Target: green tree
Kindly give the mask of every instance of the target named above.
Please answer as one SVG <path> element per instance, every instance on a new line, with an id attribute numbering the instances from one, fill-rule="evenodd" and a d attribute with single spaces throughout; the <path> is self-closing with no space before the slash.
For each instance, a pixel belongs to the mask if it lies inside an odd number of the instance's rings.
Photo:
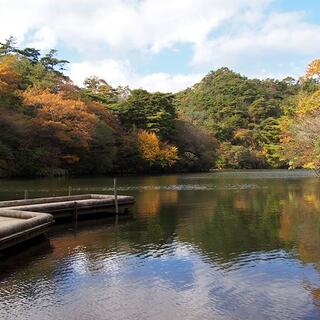
<path id="1" fill-rule="evenodd" d="M 49 52 L 42 57 L 40 59 L 40 63 L 44 66 L 47 71 L 52 71 L 60 74 L 62 73 L 60 72 L 65 70 L 65 64 L 69 63 L 69 61 L 64 59 L 60 59 L 56 57 L 57 53 L 57 50 L 53 49 L 52 48 Z"/>
<path id="2" fill-rule="evenodd" d="M 118 116 L 123 126 L 129 131 L 133 126 L 140 129 L 144 129 L 157 134 L 162 139 L 171 141 L 175 128 L 176 112 L 173 103 L 173 94 L 155 93 L 150 93 L 144 90 L 138 89 L 140 90 L 132 90 L 131 95 L 124 102 L 114 105 L 112 108 Z"/>
<path id="3" fill-rule="evenodd" d="M 215 136 L 220 147 L 219 167 L 226 167 L 230 166 L 239 168 L 243 167 L 250 168 L 275 166 L 276 167 L 285 165 L 279 155 L 279 136 L 278 121 L 284 112 L 283 101 L 297 94 L 299 89 L 297 82 L 291 79 L 281 81 L 269 79 L 263 80 L 249 79 L 226 68 L 211 72 L 197 84 L 190 88 L 181 92 L 176 95 L 176 103 L 179 116 Z"/>

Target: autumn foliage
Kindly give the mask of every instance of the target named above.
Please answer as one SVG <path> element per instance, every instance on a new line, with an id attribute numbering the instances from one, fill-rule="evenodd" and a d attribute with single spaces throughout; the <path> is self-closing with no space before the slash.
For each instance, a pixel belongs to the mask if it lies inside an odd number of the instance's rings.
<path id="1" fill-rule="evenodd" d="M 161 143 L 157 135 L 153 132 L 148 132 L 145 130 L 140 130 L 137 135 L 139 148 L 143 159 L 149 167 L 159 167 L 164 168 L 173 166 L 177 162 L 178 158 L 178 147 L 170 145 L 165 143 Z"/>
<path id="2" fill-rule="evenodd" d="M 109 103 L 116 101 L 123 102 L 128 95 L 128 89 L 120 88 L 116 91 L 104 81 L 100 80 L 93 83 L 94 78 L 86 82 L 87 87 L 83 89 L 74 86 L 70 79 L 54 67 L 65 61 L 54 58 L 52 52 L 43 59 L 39 57 L 36 50 L 31 60 L 12 48 L 13 52 L 0 55 L 0 166 L 0 176 L 13 175 L 23 175 L 32 176 L 36 175 L 85 174 L 106 174 L 110 172 L 135 172 L 155 170 L 164 170 L 175 165 L 178 159 L 178 149 L 173 145 L 160 140 L 154 131 L 167 132 L 163 117 L 152 119 L 153 127 L 148 131 L 132 130 L 129 123 L 126 127 L 119 118 L 118 113 L 109 107 Z M 167 108 L 173 108 L 169 97 L 161 95 L 152 96 L 147 92 L 143 92 L 144 96 L 151 98 L 156 110 L 161 113 L 161 106 L 157 105 L 157 99 L 161 100 Z M 174 123 L 173 117 L 169 122 Z M 169 112 L 166 117 L 170 116 Z"/>
<path id="3" fill-rule="evenodd" d="M 74 173 L 91 173 L 111 170 L 114 154 L 114 141 L 112 137 L 116 121 L 105 107 L 84 97 L 79 89 L 73 85 L 69 79 L 57 72 L 46 70 L 43 65 L 31 63 L 29 60 L 17 55 L 5 55 L 0 58 L 0 106 L 1 110 L 0 125 L 1 134 L 0 139 L 0 175 L 40 175 Z M 93 169 L 91 164 L 95 164 Z"/>
<path id="4" fill-rule="evenodd" d="M 17 89 L 20 78 L 16 71 L 13 68 L 13 63 L 15 59 L 11 59 L 7 58 L 0 64 L 0 94 L 6 94 L 7 92 L 11 92 L 16 89 Z"/>
<path id="5" fill-rule="evenodd" d="M 24 105 L 33 110 L 35 116 L 34 123 L 62 143 L 65 143 L 76 148 L 89 148 L 92 132 L 98 120 L 96 116 L 91 112 L 89 112 L 87 105 L 79 99 L 78 100 L 65 98 L 63 92 L 53 93 L 48 90 L 40 90 L 36 88 L 32 88 L 32 89 L 24 91 L 22 95 Z"/>
<path id="6" fill-rule="evenodd" d="M 283 156 L 288 160 L 290 165 L 292 168 L 301 167 L 319 170 L 320 168 L 320 88 L 316 86 L 312 91 L 308 91 L 301 94 L 297 102 L 297 106 L 292 115 L 283 118 L 281 123 L 282 131 L 282 135 L 281 140 L 283 148 Z M 309 64 L 304 78 L 306 82 L 311 78 L 318 82 L 320 75 L 320 60 L 318 59 Z"/>
<path id="7" fill-rule="evenodd" d="M 317 77 L 319 78 L 320 76 L 320 59 L 315 59 L 317 60 L 314 60 L 308 65 L 305 76 L 306 78 Z"/>

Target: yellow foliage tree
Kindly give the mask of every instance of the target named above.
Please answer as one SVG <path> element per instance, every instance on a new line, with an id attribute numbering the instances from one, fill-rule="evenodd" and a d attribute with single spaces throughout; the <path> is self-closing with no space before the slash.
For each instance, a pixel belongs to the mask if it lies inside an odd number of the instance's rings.
<path id="1" fill-rule="evenodd" d="M 281 123 L 282 132 L 282 136 L 281 140 L 284 152 L 284 156 L 289 162 L 292 168 L 301 167 L 318 170 L 320 167 L 320 89 L 318 89 L 311 93 L 306 93 L 300 96 L 297 107 L 293 116 L 284 118 Z M 305 77 L 306 79 L 320 76 L 320 58 L 310 63 L 306 71 Z"/>
<path id="2" fill-rule="evenodd" d="M 306 78 L 310 78 L 316 76 L 316 77 L 320 77 L 320 59 L 317 59 L 313 61 L 308 65 L 305 76 Z"/>
<path id="3" fill-rule="evenodd" d="M 157 135 L 153 132 L 149 132 L 145 130 L 140 130 L 137 135 L 138 141 L 139 150 L 144 161 L 151 167 L 160 167 L 164 168 L 166 167 L 170 167 L 175 164 L 178 159 L 178 150 L 176 146 L 171 145 L 161 142 Z"/>

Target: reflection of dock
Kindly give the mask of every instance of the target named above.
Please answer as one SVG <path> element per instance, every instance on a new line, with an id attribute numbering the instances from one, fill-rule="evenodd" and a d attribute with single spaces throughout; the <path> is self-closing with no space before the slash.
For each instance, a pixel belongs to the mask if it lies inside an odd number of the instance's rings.
<path id="1" fill-rule="evenodd" d="M 94 214 L 116 213 L 116 211 L 120 214 L 126 214 L 134 202 L 134 198 L 129 196 L 117 196 L 115 202 L 115 197 L 111 195 L 104 195 L 88 194 L 86 195 L 65 196 L 59 197 L 41 198 L 22 200 L 4 201 L 0 202 L 0 249 L 6 248 L 44 233 L 49 226 L 54 223 L 54 219 L 70 217 L 76 219 L 80 216 Z"/>

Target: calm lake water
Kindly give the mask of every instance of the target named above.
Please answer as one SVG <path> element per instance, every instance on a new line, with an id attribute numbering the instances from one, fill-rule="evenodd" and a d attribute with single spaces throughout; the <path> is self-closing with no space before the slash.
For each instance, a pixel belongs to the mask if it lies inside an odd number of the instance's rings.
<path id="1" fill-rule="evenodd" d="M 131 217 L 120 219 L 117 224 L 113 218 L 78 222 L 77 229 L 70 223 L 60 224 L 51 229 L 49 240 L 34 245 L 13 255 L 0 256 L 0 319 L 64 320 L 101 319 L 310 319 L 320 319 L 320 179 L 313 176 L 312 172 L 279 170 L 275 171 L 243 171 L 146 177 L 118 178 L 119 193 L 135 196 L 137 201 Z M 29 197 L 67 194 L 68 185 L 72 186 L 74 193 L 112 193 L 112 182 L 111 178 L 94 178 L 23 180 L 0 180 L 0 200 L 21 198 L 27 188 Z"/>

